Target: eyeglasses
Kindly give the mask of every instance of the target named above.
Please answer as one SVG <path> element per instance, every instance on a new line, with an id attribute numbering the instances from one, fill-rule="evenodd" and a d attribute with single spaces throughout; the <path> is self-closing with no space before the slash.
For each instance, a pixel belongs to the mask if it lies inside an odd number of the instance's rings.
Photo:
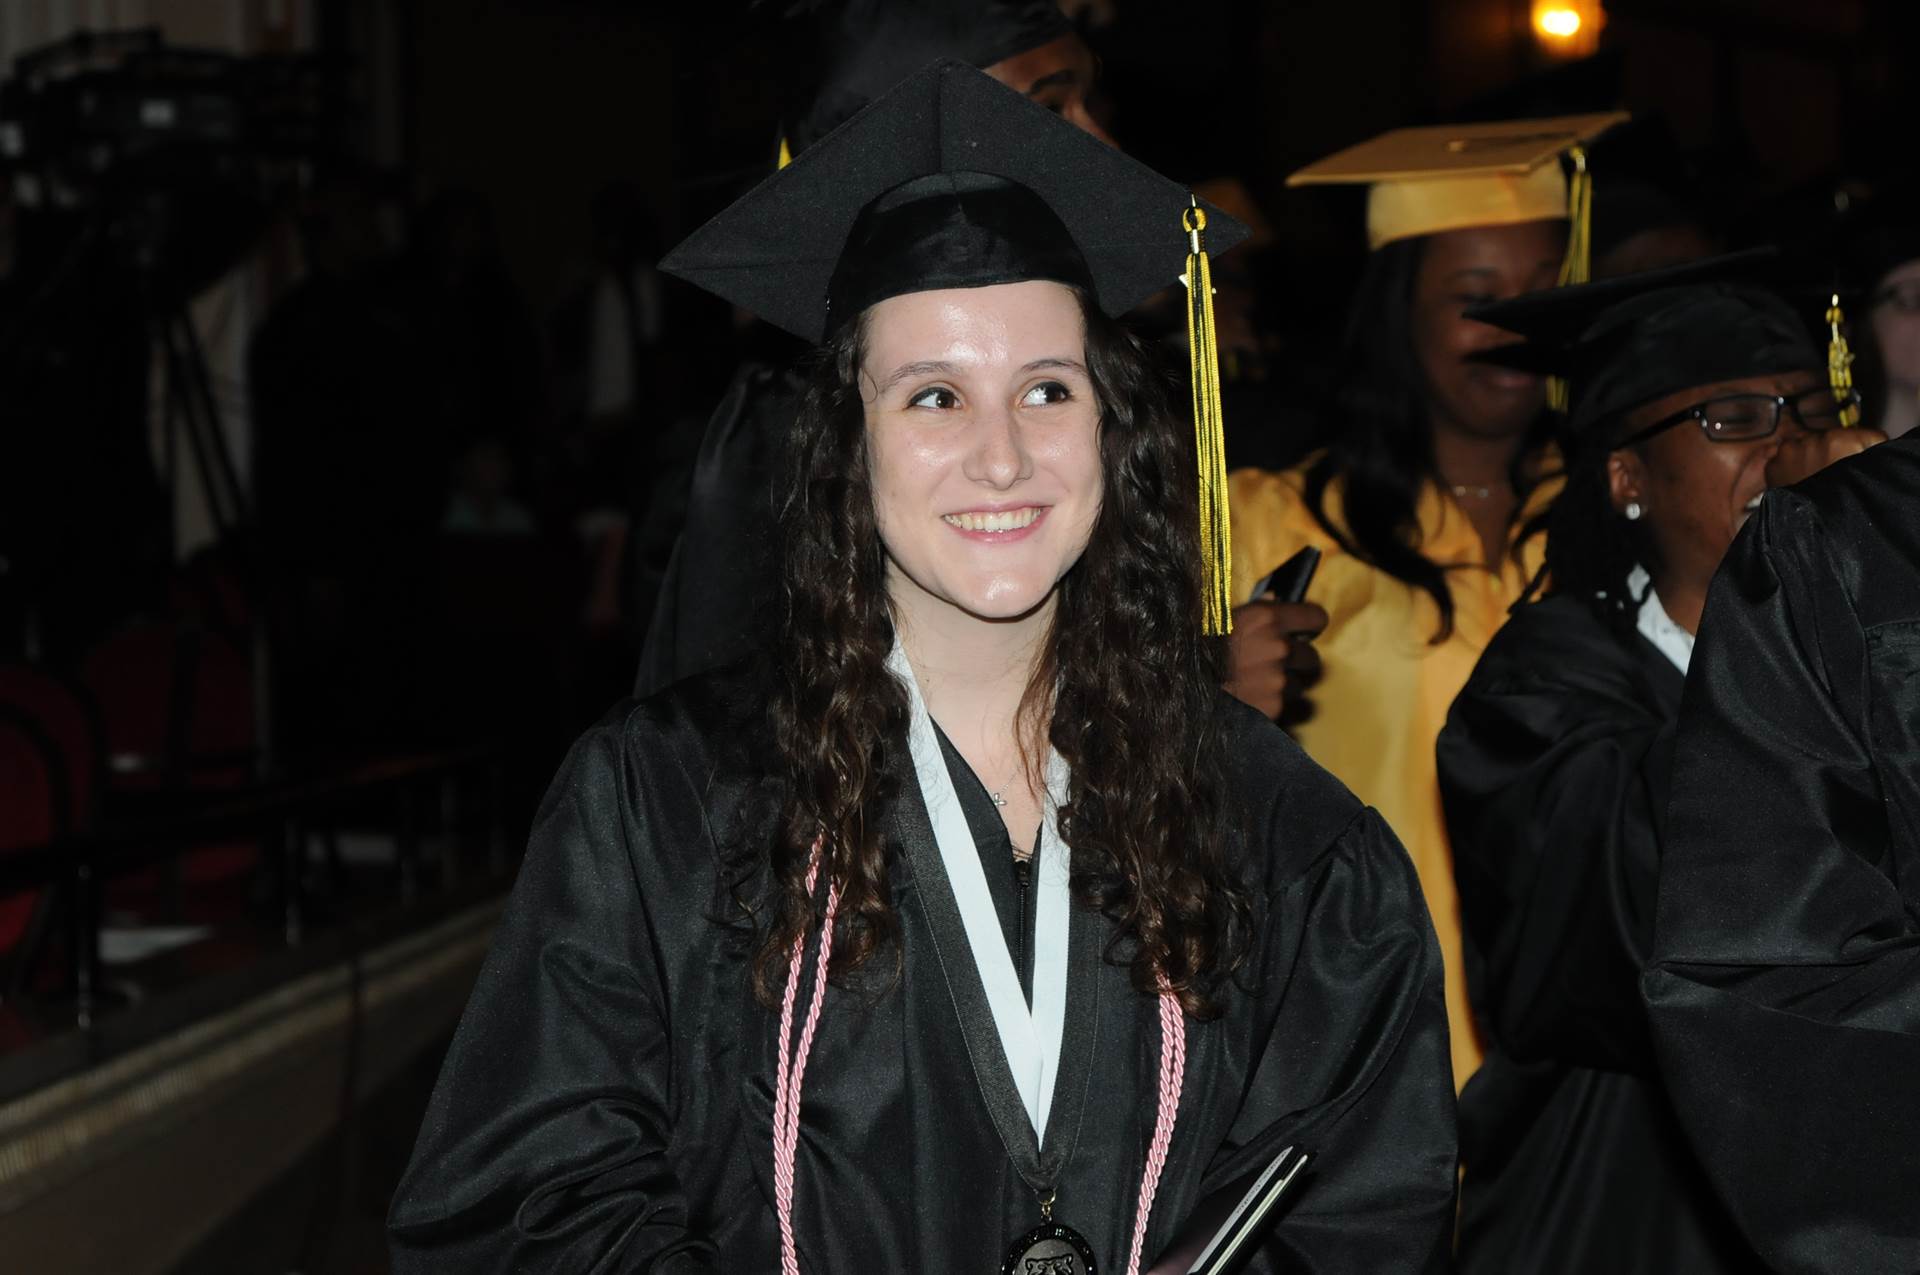
<path id="1" fill-rule="evenodd" d="M 1751 441 L 1769 437 L 1777 430 L 1783 412 L 1790 412 L 1803 428 L 1812 432 L 1822 432 L 1840 425 L 1843 413 L 1860 402 L 1853 390 L 1839 396 L 1828 386 L 1818 386 L 1795 395 L 1735 394 L 1710 399 L 1655 422 L 1613 445 L 1616 449 L 1630 446 L 1689 420 L 1696 421 L 1709 442 L 1724 443 Z"/>

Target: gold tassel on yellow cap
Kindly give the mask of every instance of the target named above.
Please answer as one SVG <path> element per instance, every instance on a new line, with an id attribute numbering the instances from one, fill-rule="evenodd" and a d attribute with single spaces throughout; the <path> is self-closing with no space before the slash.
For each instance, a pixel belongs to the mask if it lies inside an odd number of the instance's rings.
<path id="1" fill-rule="evenodd" d="M 1569 235 L 1566 253 L 1558 278 L 1560 286 L 1584 284 L 1591 279 L 1591 262 L 1592 181 L 1583 147 L 1576 145 L 1567 150 L 1574 167 L 1568 190 Z M 1548 384 L 1549 403 L 1557 411 L 1566 412 L 1569 405 L 1569 388 L 1564 378 L 1552 377 Z"/>
<path id="2" fill-rule="evenodd" d="M 1853 359 L 1844 332 L 1844 320 L 1839 295 L 1834 292 L 1826 316 L 1830 331 L 1828 354 L 1828 368 L 1830 385 L 1837 400 L 1843 405 L 1839 417 L 1841 427 L 1854 427 L 1860 422 L 1861 410 L 1854 396 L 1851 366 Z"/>
<path id="3" fill-rule="evenodd" d="M 1583 146 L 1574 145 L 1567 151 L 1573 165 L 1568 194 L 1569 240 L 1558 281 L 1562 286 L 1587 283 L 1591 278 L 1592 180 Z"/>
<path id="4" fill-rule="evenodd" d="M 1231 633 L 1230 571 L 1231 567 L 1230 528 L 1224 449 L 1224 434 L 1209 257 L 1204 247 L 1205 213 L 1190 196 L 1190 207 L 1182 213 L 1182 223 L 1190 241 L 1184 281 L 1189 291 L 1188 322 L 1196 451 L 1198 461 L 1200 534 L 1203 559 L 1203 631 L 1210 636 Z"/>

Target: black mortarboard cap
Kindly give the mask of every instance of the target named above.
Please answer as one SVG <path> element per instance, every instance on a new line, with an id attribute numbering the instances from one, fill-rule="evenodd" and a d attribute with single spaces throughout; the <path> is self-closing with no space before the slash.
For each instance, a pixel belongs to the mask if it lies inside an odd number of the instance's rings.
<path id="1" fill-rule="evenodd" d="M 1565 377 L 1569 380 L 1571 427 L 1578 434 L 1615 421 L 1632 409 L 1679 390 L 1749 377 L 1825 368 L 1826 361 L 1794 307 L 1760 281 L 1776 266 L 1775 253 L 1756 250 L 1585 284 L 1547 290 L 1468 310 L 1469 317 L 1525 336 L 1525 343 L 1488 353 L 1490 360 Z"/>
<path id="2" fill-rule="evenodd" d="M 1181 279 L 1191 244 L 1183 223 L 1190 192 L 967 65 L 943 59 L 908 77 L 693 233 L 661 262 L 662 269 L 734 303 L 782 329 L 816 343 L 876 301 L 915 291 L 1047 279 L 1086 288 L 1108 314 L 1120 314 Z M 1206 250 L 1216 255 L 1247 237 L 1244 225 L 1204 203 Z"/>

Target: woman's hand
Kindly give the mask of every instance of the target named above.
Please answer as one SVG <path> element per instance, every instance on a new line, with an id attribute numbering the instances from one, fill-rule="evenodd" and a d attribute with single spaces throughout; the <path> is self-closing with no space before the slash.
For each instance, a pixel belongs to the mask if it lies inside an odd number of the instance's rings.
<path id="1" fill-rule="evenodd" d="M 1886 441 L 1886 436 L 1875 429 L 1858 427 L 1804 433 L 1786 440 L 1766 465 L 1765 476 L 1770 486 L 1789 486 L 1811 476 L 1836 461 L 1863 451 L 1876 444 Z"/>
<path id="2" fill-rule="evenodd" d="M 1328 623 L 1327 613 L 1315 603 L 1286 603 L 1261 598 L 1233 609 L 1233 632 L 1229 638 L 1230 674 L 1226 690 L 1274 720 L 1282 713 L 1290 683 L 1310 683 L 1319 670 L 1321 660 L 1310 642 Z"/>

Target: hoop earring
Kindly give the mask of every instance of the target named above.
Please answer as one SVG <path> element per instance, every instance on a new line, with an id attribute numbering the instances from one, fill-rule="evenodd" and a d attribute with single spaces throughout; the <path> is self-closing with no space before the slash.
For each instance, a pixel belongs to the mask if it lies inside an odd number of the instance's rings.
<path id="1" fill-rule="evenodd" d="M 1643 516 L 1644 510 L 1640 503 L 1636 501 L 1629 501 L 1623 511 L 1624 517 L 1630 521 L 1637 521 Z"/>

